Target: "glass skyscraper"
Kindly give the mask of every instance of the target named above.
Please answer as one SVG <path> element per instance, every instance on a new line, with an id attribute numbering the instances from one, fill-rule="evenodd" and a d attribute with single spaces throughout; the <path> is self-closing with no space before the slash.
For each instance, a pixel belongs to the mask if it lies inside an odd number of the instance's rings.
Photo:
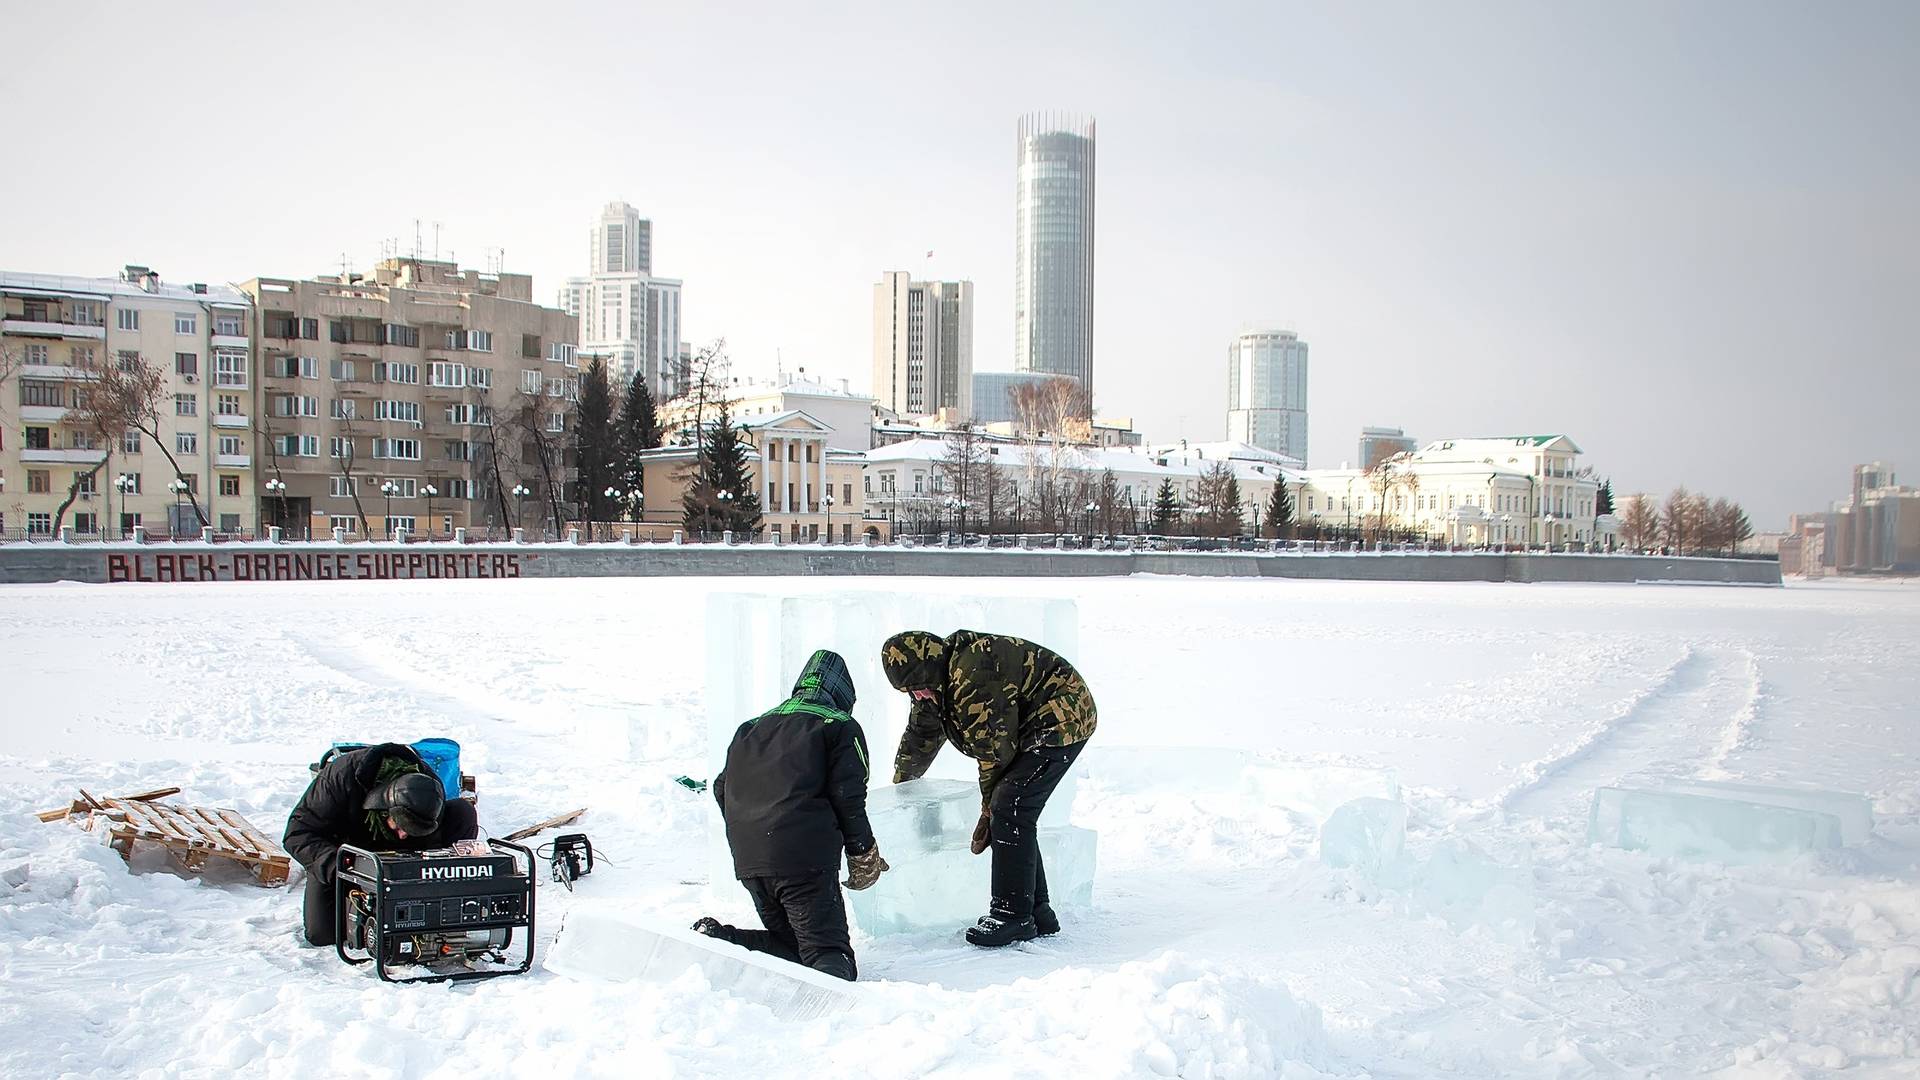
<path id="1" fill-rule="evenodd" d="M 1071 376 L 1079 380 L 1090 408 L 1093 394 L 1092 341 L 1094 293 L 1095 132 L 1093 119 L 1029 113 L 1018 121 L 1015 298 L 1015 371 Z"/>
<path id="2" fill-rule="evenodd" d="M 1290 456 L 1303 464 L 1307 461 L 1308 425 L 1308 345 L 1291 332 L 1282 330 L 1252 330 L 1239 335 L 1229 349 L 1228 439 Z"/>

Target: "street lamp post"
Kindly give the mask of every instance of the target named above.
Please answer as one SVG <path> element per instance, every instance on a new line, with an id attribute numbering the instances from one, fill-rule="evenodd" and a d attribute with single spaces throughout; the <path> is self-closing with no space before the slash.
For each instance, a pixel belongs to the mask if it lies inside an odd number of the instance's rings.
<path id="1" fill-rule="evenodd" d="M 177 475 L 175 479 L 169 483 L 168 489 L 174 493 L 176 500 L 174 518 L 171 529 L 172 535 L 180 536 L 179 524 L 183 520 L 182 501 L 189 485 L 181 476 Z"/>
<path id="2" fill-rule="evenodd" d="M 432 537 L 433 510 L 432 501 L 439 493 L 436 486 L 427 483 L 421 490 L 426 499 L 426 515 L 428 519 L 425 532 L 428 538 Z"/>
<path id="3" fill-rule="evenodd" d="M 384 498 L 383 523 L 383 530 L 390 539 L 394 534 L 391 518 L 391 499 L 400 492 L 400 487 L 390 480 L 383 483 L 380 490 Z"/>
<path id="4" fill-rule="evenodd" d="M 830 545 L 833 539 L 832 528 L 832 508 L 835 498 L 828 492 L 822 496 L 822 504 L 825 509 L 827 520 L 826 540 Z"/>
<path id="5" fill-rule="evenodd" d="M 1094 514 L 1097 509 L 1097 504 L 1090 500 L 1084 507 L 1086 515 L 1086 524 L 1087 546 L 1092 547 L 1093 521 Z"/>
<path id="6" fill-rule="evenodd" d="M 720 504 L 721 523 L 724 531 L 730 527 L 730 508 L 733 497 L 733 493 L 729 490 L 722 489 L 716 493 L 716 498 Z"/>
<path id="7" fill-rule="evenodd" d="M 280 506 L 279 521 L 284 528 L 287 524 L 286 485 L 283 480 L 276 477 L 267 480 L 262 486 L 270 496 L 277 496 Z"/>
<path id="8" fill-rule="evenodd" d="M 1507 545 L 1511 518 L 1511 514 L 1502 514 L 1499 519 L 1501 523 L 1501 535 L 1500 550 L 1504 553 Z"/>
<path id="9" fill-rule="evenodd" d="M 516 483 L 510 493 L 516 497 L 516 520 L 515 529 L 521 529 L 524 515 L 524 501 L 531 492 L 524 484 Z"/>

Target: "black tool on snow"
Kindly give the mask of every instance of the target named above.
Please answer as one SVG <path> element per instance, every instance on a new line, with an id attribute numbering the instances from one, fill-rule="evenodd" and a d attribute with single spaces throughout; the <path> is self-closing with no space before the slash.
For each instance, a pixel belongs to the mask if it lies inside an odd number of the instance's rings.
<path id="1" fill-rule="evenodd" d="M 553 842 L 551 852 L 552 880 L 562 883 L 572 892 L 574 880 L 591 873 L 594 863 L 594 855 L 590 841 L 584 833 L 559 835 Z"/>
<path id="2" fill-rule="evenodd" d="M 443 849 L 413 853 L 375 852 L 345 844 L 338 851 L 335 875 L 337 955 L 352 964 L 372 962 L 381 980 L 396 982 L 463 980 L 526 972 L 531 967 L 534 947 L 534 854 L 523 846 L 490 839 L 481 848 Z M 517 960 L 507 955 L 518 929 L 524 950 Z"/>

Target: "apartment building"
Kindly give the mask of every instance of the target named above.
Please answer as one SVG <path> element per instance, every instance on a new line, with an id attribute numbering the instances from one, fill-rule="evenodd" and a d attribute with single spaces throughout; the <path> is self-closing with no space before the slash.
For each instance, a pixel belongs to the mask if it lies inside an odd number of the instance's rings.
<path id="1" fill-rule="evenodd" d="M 129 265 L 116 279 L 0 272 L 0 353 L 11 384 L 0 395 L 0 535 L 52 536 L 60 506 L 78 483 L 62 524 L 78 535 L 124 536 L 136 528 L 154 534 L 197 535 L 207 524 L 226 534 L 248 532 L 258 523 L 253 483 L 251 320 L 247 296 L 228 287 L 167 283 L 151 268 Z M 104 441 L 82 419 L 92 388 L 108 365 L 132 371 L 141 362 L 162 376 L 162 400 L 150 434 L 132 431 Z"/>
<path id="2" fill-rule="evenodd" d="M 396 528 L 441 534 L 460 527 L 550 523 L 550 508 L 558 501 L 563 519 L 571 512 L 573 464 L 569 445 L 578 390 L 575 317 L 533 302 L 530 276 L 462 270 L 449 261 L 391 257 L 379 263 L 370 277 L 356 274 L 307 280 L 260 278 L 242 286 L 254 302 L 259 363 L 256 405 L 262 444 L 256 472 L 263 516 L 298 536 L 323 536 L 336 527 L 352 535 L 390 536 Z"/>

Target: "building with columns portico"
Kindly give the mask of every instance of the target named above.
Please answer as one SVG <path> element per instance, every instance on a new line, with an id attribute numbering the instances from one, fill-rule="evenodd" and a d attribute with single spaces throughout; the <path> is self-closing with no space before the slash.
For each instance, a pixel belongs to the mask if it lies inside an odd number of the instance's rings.
<path id="1" fill-rule="evenodd" d="M 793 410 L 741 420 L 737 429 L 750 448 L 747 457 L 750 479 L 761 500 L 763 536 L 788 542 L 818 540 L 825 534 L 838 544 L 856 542 L 869 530 L 884 540 L 887 534 L 885 521 L 866 521 L 861 480 L 864 454 L 830 446 L 835 430 L 802 410 Z M 698 451 L 694 445 L 655 448 L 643 453 L 645 495 L 640 535 L 664 538 L 683 525 L 683 497 L 690 483 Z"/>

